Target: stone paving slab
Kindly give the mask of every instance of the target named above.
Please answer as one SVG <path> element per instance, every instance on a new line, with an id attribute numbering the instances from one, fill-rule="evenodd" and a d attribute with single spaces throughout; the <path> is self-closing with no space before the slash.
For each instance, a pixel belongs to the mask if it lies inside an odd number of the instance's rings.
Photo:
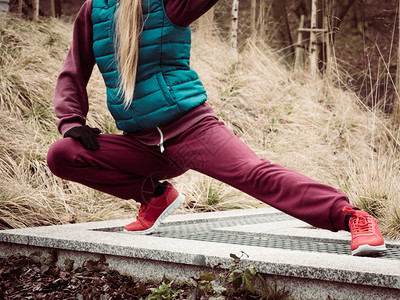
<path id="1" fill-rule="evenodd" d="M 198 276 L 220 263 L 227 268 L 232 264 L 231 253 L 240 256 L 242 252 L 246 253 L 242 259 L 244 265 L 253 264 L 259 272 L 270 275 L 286 286 L 292 294 L 302 299 L 325 299 L 329 296 L 338 299 L 400 299 L 400 242 L 387 241 L 388 250 L 378 257 L 353 257 L 350 253 L 350 234 L 346 232 L 335 233 L 314 228 L 307 224 L 271 208 L 256 209 L 182 215 L 173 215 L 167 218 L 153 235 L 135 235 L 123 232 L 122 227 L 133 220 L 120 220 L 7 230 L 0 231 L 0 256 L 6 257 L 16 253 L 28 254 L 39 251 L 46 254 L 56 251 L 60 267 L 68 259 L 74 259 L 76 266 L 89 259 L 104 257 L 111 267 L 121 272 L 148 279 L 159 279 L 165 276 L 180 280 L 186 280 L 192 276 Z"/>

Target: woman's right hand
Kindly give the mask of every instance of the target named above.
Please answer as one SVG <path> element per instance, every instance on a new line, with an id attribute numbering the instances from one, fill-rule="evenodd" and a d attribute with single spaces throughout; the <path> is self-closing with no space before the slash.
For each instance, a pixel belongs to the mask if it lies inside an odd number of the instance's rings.
<path id="1" fill-rule="evenodd" d="M 87 125 L 83 126 L 80 126 L 74 127 L 68 130 L 64 135 L 64 137 L 70 137 L 79 140 L 79 141 L 85 149 L 91 150 L 94 151 L 98 150 L 100 147 L 99 143 L 97 139 L 97 135 L 101 133 L 100 129 L 96 128 L 92 128 Z"/>

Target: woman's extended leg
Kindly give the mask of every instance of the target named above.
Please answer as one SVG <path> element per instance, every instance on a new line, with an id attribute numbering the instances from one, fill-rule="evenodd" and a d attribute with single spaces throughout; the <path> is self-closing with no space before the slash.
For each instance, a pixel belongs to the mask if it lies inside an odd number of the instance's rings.
<path id="1" fill-rule="evenodd" d="M 166 155 L 180 166 L 194 169 L 228 184 L 282 211 L 315 226 L 334 231 L 347 229 L 345 223 L 346 214 L 341 210 L 346 206 L 350 206 L 347 196 L 343 193 L 329 186 L 321 184 L 303 175 L 285 168 L 281 166 L 260 158 L 221 122 L 213 118 L 207 118 L 176 138 L 166 143 Z"/>
<path id="2" fill-rule="evenodd" d="M 343 193 L 332 187 L 321 184 L 303 175 L 267 161 L 260 158 L 218 120 L 207 118 L 170 142 L 166 149 L 166 154 L 183 166 L 192 168 L 226 183 L 284 212 L 315 226 L 333 231 L 344 230 L 350 230 L 352 235 L 351 250 L 353 255 L 364 255 L 375 254 L 385 250 L 385 243 L 375 219 L 367 213 L 350 206 L 348 197 Z"/>

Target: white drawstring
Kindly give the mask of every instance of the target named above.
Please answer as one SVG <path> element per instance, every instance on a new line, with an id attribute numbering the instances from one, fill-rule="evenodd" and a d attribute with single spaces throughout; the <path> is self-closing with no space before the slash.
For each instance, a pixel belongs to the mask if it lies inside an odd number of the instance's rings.
<path id="1" fill-rule="evenodd" d="M 158 126 L 157 129 L 160 135 L 160 143 L 158 145 L 160 148 L 160 152 L 162 153 L 164 152 L 164 148 L 163 144 L 164 140 L 163 134 L 160 128 Z"/>

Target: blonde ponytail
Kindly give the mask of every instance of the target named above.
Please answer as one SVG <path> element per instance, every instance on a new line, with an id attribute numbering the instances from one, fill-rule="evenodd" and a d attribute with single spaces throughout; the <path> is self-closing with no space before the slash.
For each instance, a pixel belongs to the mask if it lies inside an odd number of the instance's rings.
<path id="1" fill-rule="evenodd" d="M 135 85 L 139 51 L 139 36 L 141 32 L 142 20 L 143 18 L 141 0 L 120 0 L 120 4 L 116 14 L 116 29 L 115 33 L 116 41 L 116 51 L 120 77 L 120 91 L 124 97 L 125 108 L 129 107 L 132 101 Z"/>

